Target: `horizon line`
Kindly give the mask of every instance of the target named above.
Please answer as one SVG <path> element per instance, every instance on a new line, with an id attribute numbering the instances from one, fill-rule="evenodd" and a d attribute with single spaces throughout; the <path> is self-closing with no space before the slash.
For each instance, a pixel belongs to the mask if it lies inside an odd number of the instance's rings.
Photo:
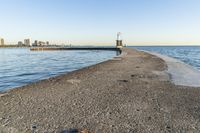
<path id="1" fill-rule="evenodd" d="M 171 46 L 176 45 L 199 45 L 200 47 L 200 42 L 194 41 L 195 42 L 190 41 L 186 42 L 179 42 L 181 41 L 175 42 L 176 41 L 172 42 L 165 42 L 159 41 L 161 42 L 155 41 L 156 42 L 152 41 L 148 41 L 144 42 L 129 42 L 125 43 L 127 42 L 123 43 L 123 44 L 131 46 L 134 45 L 134 46 L 137 45 L 135 46 L 140 45 L 154 45 L 152 46 L 156 45 L 154 46 L 161 45 L 159 46 L 166 45 L 171 45 L 169 46 L 173 45 Z M 65 42 L 61 43 L 62 42 L 58 43 L 53 43 L 55 42 L 49 44 L 62 45 L 71 45 L 69 44 L 73 45 L 84 46 L 84 45 L 93 46 L 108 46 L 115 45 L 115 43 L 107 42 L 108 43 L 104 42 L 105 43 L 97 42 L 92 42 L 76 43 L 78 42 L 74 43 L 63 43 Z M 17 43 L 6 43 L 3 45 L 17 45 Z"/>

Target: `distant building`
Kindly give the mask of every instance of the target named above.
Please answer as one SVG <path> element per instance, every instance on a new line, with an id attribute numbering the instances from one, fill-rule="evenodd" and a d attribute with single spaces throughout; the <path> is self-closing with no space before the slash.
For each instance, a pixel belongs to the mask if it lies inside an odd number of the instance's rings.
<path id="1" fill-rule="evenodd" d="M 38 46 L 44 46 L 45 44 L 45 42 L 41 41 L 40 40 L 38 44 L 40 45 Z"/>
<path id="2" fill-rule="evenodd" d="M 36 39 L 32 45 L 33 46 L 38 46 L 38 41 Z"/>
<path id="3" fill-rule="evenodd" d="M 0 45 L 4 45 L 4 40 L 5 39 L 1 38 L 0 43 Z"/>
<path id="4" fill-rule="evenodd" d="M 47 40 L 46 45 L 49 45 L 49 41 L 48 42 Z"/>
<path id="5" fill-rule="evenodd" d="M 18 46 L 23 46 L 23 42 L 22 41 L 18 41 Z"/>
<path id="6" fill-rule="evenodd" d="M 42 46 L 49 45 L 49 41 L 43 42 L 45 41 L 41 41 L 35 40 L 35 42 L 31 45 L 34 46 Z"/>
<path id="7" fill-rule="evenodd" d="M 24 45 L 26 46 L 30 46 L 31 44 L 30 39 L 24 39 Z"/>

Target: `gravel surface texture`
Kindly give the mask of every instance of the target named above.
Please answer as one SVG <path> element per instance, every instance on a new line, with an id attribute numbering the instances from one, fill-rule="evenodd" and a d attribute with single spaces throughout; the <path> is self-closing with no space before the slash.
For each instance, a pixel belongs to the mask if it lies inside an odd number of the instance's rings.
<path id="1" fill-rule="evenodd" d="M 140 52 L 133 49 L 123 48 L 122 55 L 111 60 L 92 66 L 76 71 L 45 80 L 22 87 L 11 90 L 0 95 L 0 133 L 74 133 L 78 132 L 87 133 L 187 133 L 200 133 L 200 88 L 196 87 L 177 86 L 170 82 L 170 77 L 166 72 L 167 68 L 166 64 L 162 59 L 144 52 Z"/>

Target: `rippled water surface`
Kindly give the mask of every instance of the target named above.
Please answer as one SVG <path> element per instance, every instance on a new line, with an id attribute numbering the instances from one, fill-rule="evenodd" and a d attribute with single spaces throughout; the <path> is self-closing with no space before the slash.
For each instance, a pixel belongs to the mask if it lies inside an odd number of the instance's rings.
<path id="1" fill-rule="evenodd" d="M 170 56 L 174 58 L 176 58 L 196 68 L 199 70 L 200 70 L 200 46 L 139 46 L 135 47 L 132 48 L 136 48 L 142 50 L 150 51 L 159 53 L 165 55 Z"/>
<path id="2" fill-rule="evenodd" d="M 64 73 L 72 71 L 88 66 L 99 63 L 103 61 L 107 60 L 116 56 L 116 52 L 114 51 L 79 51 L 31 51 L 27 48 L 0 48 L 0 91 L 4 91 L 13 88 L 25 85 L 29 83 L 35 82 L 39 80 L 44 79 Z"/>

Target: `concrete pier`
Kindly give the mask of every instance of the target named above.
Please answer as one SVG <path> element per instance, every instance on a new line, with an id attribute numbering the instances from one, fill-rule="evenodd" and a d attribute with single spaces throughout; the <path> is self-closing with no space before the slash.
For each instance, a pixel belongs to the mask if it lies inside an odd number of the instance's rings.
<path id="1" fill-rule="evenodd" d="M 176 85 L 170 82 L 170 77 L 164 72 L 168 69 L 166 63 L 159 57 L 143 52 L 132 49 L 122 48 L 122 55 L 101 63 L 79 70 L 35 83 L 6 92 L 0 95 L 0 131 L 7 133 L 12 130 L 15 133 L 62 133 L 71 128 L 83 130 L 86 129 L 91 133 L 132 133 L 130 132 L 143 133 L 194 132 L 200 132 L 200 126 L 199 116 L 200 112 L 200 88 L 181 86 Z"/>
<path id="2" fill-rule="evenodd" d="M 45 50 L 43 51 L 47 50 L 51 51 L 56 50 L 101 50 L 116 51 L 121 51 L 120 48 L 116 48 L 104 47 L 31 47 L 30 50 L 33 51 L 41 51 Z"/>

